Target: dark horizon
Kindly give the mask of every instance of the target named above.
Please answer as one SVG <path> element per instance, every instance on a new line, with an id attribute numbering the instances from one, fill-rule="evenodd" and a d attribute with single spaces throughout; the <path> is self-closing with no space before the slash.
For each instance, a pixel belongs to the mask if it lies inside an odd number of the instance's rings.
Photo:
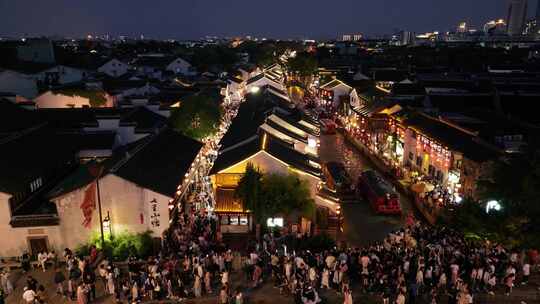
<path id="1" fill-rule="evenodd" d="M 233 2 L 188 0 L 182 1 L 165 0 L 145 1 L 141 0 L 125 1 L 112 1 L 96 0 L 92 1 L 68 0 L 35 1 L 27 0 L 7 1 L 0 1 L 0 35 L 16 37 L 25 36 L 46 36 L 83 37 L 89 34 L 138 37 L 142 34 L 147 38 L 164 39 L 196 39 L 206 36 L 233 37 L 250 35 L 261 38 L 305 38 L 322 39 L 335 38 L 344 33 L 362 33 L 366 35 L 389 34 L 399 29 L 415 32 L 446 31 L 455 28 L 460 21 L 464 21 L 479 29 L 486 22 L 493 19 L 506 18 L 508 0 L 458 0 L 436 3 L 432 0 L 414 0 L 406 2 L 401 0 L 360 1 L 356 0 L 335 0 L 331 2 L 319 0 L 312 0 L 308 5 L 298 1 L 275 0 L 268 4 L 260 6 L 246 0 L 237 0 Z M 536 0 L 528 0 L 529 17 L 533 16 L 537 8 Z"/>

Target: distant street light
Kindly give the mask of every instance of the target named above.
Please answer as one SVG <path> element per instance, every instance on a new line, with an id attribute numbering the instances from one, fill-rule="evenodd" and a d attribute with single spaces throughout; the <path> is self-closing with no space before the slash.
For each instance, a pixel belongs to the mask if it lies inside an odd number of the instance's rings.
<path id="1" fill-rule="evenodd" d="M 486 213 L 490 214 L 489 213 L 493 210 L 495 211 L 499 211 L 503 208 L 502 207 L 499 202 L 495 200 L 490 200 L 492 201 L 488 201 L 486 205 Z"/>

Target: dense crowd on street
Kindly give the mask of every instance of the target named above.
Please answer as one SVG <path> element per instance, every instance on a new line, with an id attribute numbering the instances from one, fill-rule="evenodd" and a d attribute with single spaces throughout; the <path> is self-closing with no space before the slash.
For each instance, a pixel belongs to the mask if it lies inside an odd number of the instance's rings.
<path id="1" fill-rule="evenodd" d="M 473 245 L 464 241 L 462 236 L 447 228 L 435 228 L 418 223 L 389 234 L 383 241 L 364 248 L 332 249 L 317 251 L 304 250 L 297 251 L 284 245 L 281 239 L 265 233 L 261 242 L 249 244 L 245 255 L 241 259 L 219 242 L 216 233 L 216 218 L 210 214 L 192 212 L 179 214 L 175 225 L 171 226 L 164 235 L 163 247 L 159 255 L 143 261 L 131 258 L 125 263 L 111 263 L 106 260 L 97 263 L 98 254 L 95 248 L 88 257 L 78 257 L 67 247 L 59 258 L 54 252 L 39 254 L 37 266 L 45 270 L 47 266 L 55 269 L 54 280 L 56 292 L 80 304 L 91 303 L 96 297 L 96 285 L 102 284 L 100 289 L 122 303 L 136 303 L 147 300 L 172 300 L 181 301 L 187 298 L 216 297 L 220 304 L 232 303 L 239 304 L 246 302 L 246 296 L 265 282 L 271 282 L 280 294 L 293 297 L 296 303 L 321 303 L 320 293 L 323 289 L 341 294 L 345 304 L 353 304 L 352 286 L 361 293 L 379 295 L 383 303 L 416 303 L 420 297 L 436 304 L 444 297 L 448 297 L 449 303 L 469 304 L 477 293 L 496 293 L 503 287 L 506 295 L 510 295 L 515 284 L 527 284 L 534 262 L 532 258 L 493 244 Z M 28 274 L 22 297 L 25 303 L 48 303 L 48 291 Z M 2 292 L 8 294 L 13 291 L 8 272 L 4 271 L 2 275 Z M 232 290 L 230 276 L 233 271 L 240 271 L 234 275 L 245 278 Z M 23 256 L 22 267 L 25 272 L 30 270 L 27 257 Z"/>
<path id="2" fill-rule="evenodd" d="M 317 293 L 307 301 L 298 295 L 297 288 L 320 289 L 334 289 L 345 297 L 344 303 L 352 303 L 351 283 L 362 292 L 381 295 L 384 303 L 416 303 L 420 297 L 427 299 L 432 303 L 438 303 L 442 297 L 448 297 L 449 302 L 462 304 L 473 303 L 474 295 L 481 292 L 493 294 L 498 287 L 504 287 L 504 293 L 509 296 L 515 284 L 527 284 L 531 271 L 531 258 L 516 252 L 509 251 L 498 245 L 473 245 L 466 242 L 462 236 L 447 228 L 436 228 L 417 223 L 410 227 L 391 233 L 381 242 L 368 247 L 343 250 L 336 249 L 319 252 L 305 251 L 291 255 L 280 255 L 278 249 L 271 254 L 271 266 L 275 284 L 281 288 L 283 292 L 294 294 L 297 298 L 296 303 L 318 303 Z"/>
<path id="3" fill-rule="evenodd" d="M 447 228 L 436 228 L 416 222 L 390 234 L 381 242 L 362 248 L 334 248 L 302 250 L 286 246 L 284 237 L 278 238 L 266 233 L 260 242 L 247 243 L 242 255 L 232 251 L 222 242 L 217 232 L 218 220 L 216 216 L 189 206 L 207 206 L 210 198 L 202 186 L 197 186 L 191 195 L 200 204 L 191 204 L 175 213 L 171 226 L 164 232 L 160 253 L 143 261 L 132 257 L 121 263 L 114 263 L 101 256 L 94 246 L 88 256 L 79 256 L 67 247 L 59 256 L 54 252 L 40 252 L 37 257 L 37 263 L 31 264 L 29 253 L 24 253 L 20 260 L 23 273 L 28 274 L 33 264 L 45 272 L 48 267 L 54 269 L 53 281 L 56 291 L 46 290 L 43 283 L 27 274 L 24 286 L 15 286 L 24 289 L 22 296 L 23 304 L 49 303 L 50 293 L 54 293 L 81 304 L 92 303 L 104 293 L 120 303 L 137 303 L 149 300 L 164 300 L 181 301 L 188 298 L 215 297 L 219 304 L 244 304 L 248 296 L 265 283 L 271 283 L 281 295 L 292 297 L 297 304 L 313 304 L 321 302 L 322 291 L 341 294 L 344 304 L 353 304 L 353 287 L 359 293 L 379 296 L 384 304 L 417 303 L 420 297 L 434 304 L 447 297 L 449 303 L 470 304 L 477 293 L 495 294 L 503 288 L 506 295 L 510 295 L 515 284 L 526 284 L 536 260 L 519 252 L 510 251 L 495 244 L 473 244 L 465 241 L 462 236 Z M 6 268 L 1 275 L 0 304 L 6 296 L 12 294 L 14 288 L 10 272 Z M 435 189 L 428 195 L 437 201 L 450 199 L 448 194 Z M 232 286 L 231 274 L 244 278 Z M 209 151 L 217 150 L 214 139 L 208 143 Z M 228 120 L 234 116 L 236 109 L 230 106 Z M 290 236 L 302 243 L 307 236 Z M 207 153 L 211 163 L 213 154 Z"/>

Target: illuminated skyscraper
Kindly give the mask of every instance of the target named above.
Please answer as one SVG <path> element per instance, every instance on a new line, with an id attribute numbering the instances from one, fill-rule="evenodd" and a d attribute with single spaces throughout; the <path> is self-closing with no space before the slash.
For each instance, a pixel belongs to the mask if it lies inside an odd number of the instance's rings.
<path id="1" fill-rule="evenodd" d="M 527 0 L 510 0 L 510 3 L 508 11 L 507 24 L 507 31 L 508 35 L 513 36 L 518 36 L 522 34 L 525 25 L 527 14 Z"/>

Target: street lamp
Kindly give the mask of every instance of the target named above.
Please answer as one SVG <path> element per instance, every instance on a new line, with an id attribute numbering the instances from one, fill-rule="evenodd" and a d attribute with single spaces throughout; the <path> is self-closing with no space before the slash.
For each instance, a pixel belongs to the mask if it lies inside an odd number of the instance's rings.
<path id="1" fill-rule="evenodd" d="M 104 229 L 108 230 L 109 234 L 110 234 L 110 238 L 112 239 L 112 235 L 111 220 L 109 211 L 107 211 L 107 215 L 106 216 L 103 220 L 102 224 Z"/>
<path id="2" fill-rule="evenodd" d="M 337 220 L 336 235 L 336 242 L 338 245 L 339 241 L 339 235 L 341 228 L 341 207 L 339 204 L 336 209 Z"/>

